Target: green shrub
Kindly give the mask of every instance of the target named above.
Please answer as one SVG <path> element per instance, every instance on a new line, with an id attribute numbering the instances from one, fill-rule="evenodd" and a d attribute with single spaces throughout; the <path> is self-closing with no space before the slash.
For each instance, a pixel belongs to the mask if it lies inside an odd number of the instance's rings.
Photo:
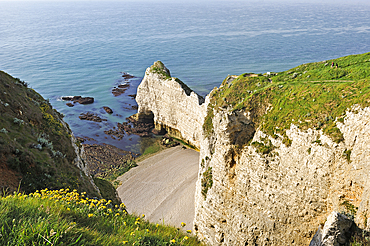
<path id="1" fill-rule="evenodd" d="M 204 173 L 203 171 L 201 182 L 202 187 L 202 191 L 201 192 L 204 198 L 205 199 L 206 199 L 208 190 L 211 189 L 211 188 L 213 184 L 212 171 L 212 167 L 208 167 L 208 168 Z"/>

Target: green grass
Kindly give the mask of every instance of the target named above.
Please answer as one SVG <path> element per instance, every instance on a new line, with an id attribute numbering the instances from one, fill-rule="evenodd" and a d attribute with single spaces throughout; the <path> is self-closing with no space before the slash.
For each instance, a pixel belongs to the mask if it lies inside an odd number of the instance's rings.
<path id="1" fill-rule="evenodd" d="M 357 104 L 363 107 L 370 105 L 370 88 L 369 84 L 370 68 L 370 53 L 349 56 L 327 61 L 305 64 L 273 76 L 262 76 L 252 77 L 247 74 L 242 74 L 234 79 L 226 78 L 220 87 L 213 91 L 203 127 L 206 137 L 213 133 L 213 113 L 227 108 L 233 111 L 242 110 L 251 112 L 252 122 L 255 129 L 259 128 L 268 135 L 276 137 L 278 133 L 284 137 L 284 142 L 289 145 L 289 140 L 286 135 L 286 130 L 290 128 L 291 124 L 296 124 L 302 131 L 310 128 L 321 129 L 337 143 L 343 141 L 343 135 L 336 126 L 335 120 L 342 121 L 346 111 L 353 105 Z M 338 68 L 331 68 L 331 62 L 338 63 Z M 246 139 L 245 144 L 250 143 Z"/>
<path id="2" fill-rule="evenodd" d="M 63 190 L 51 191 L 47 189 L 27 195 L 17 194 L 5 197 L 0 197 L 0 245 L 87 245 L 184 245 L 202 245 L 199 241 L 188 233 L 184 233 L 178 228 L 149 223 L 143 216 L 136 216 L 127 214 L 124 204 L 113 206 L 110 201 L 105 200 L 89 199 L 84 194 L 80 194 L 75 191 Z"/>
<path id="3" fill-rule="evenodd" d="M 150 68 L 150 72 L 153 73 L 159 74 L 160 75 L 164 78 L 167 79 L 171 79 L 171 76 L 169 71 L 164 65 L 161 61 L 156 61 Z"/>
<path id="4" fill-rule="evenodd" d="M 0 179 L 0 189 L 16 190 L 14 183 L 18 184 L 21 180 L 20 190 L 26 192 L 30 192 L 47 187 L 55 189 L 66 188 L 76 189 L 80 191 L 87 191 L 90 195 L 98 196 L 86 176 L 80 174 L 80 170 L 74 164 L 76 154 L 71 142 L 71 132 L 67 124 L 63 125 L 63 115 L 56 111 L 51 105 L 48 100 L 45 100 L 42 96 L 32 89 L 27 87 L 27 83 L 20 80 L 0 71 L 0 129 L 6 129 L 0 132 L 0 163 L 5 168 L 7 173 L 14 172 L 19 179 L 10 184 L 4 183 Z M 35 147 L 39 145 L 40 148 Z"/>
<path id="5" fill-rule="evenodd" d="M 103 198 L 107 200 L 111 200 L 113 205 L 119 205 L 121 202 L 119 198 L 116 196 L 118 195 L 115 188 L 114 187 L 111 183 L 110 181 L 103 179 L 95 177 L 93 178 L 94 182 L 99 189 Z"/>
<path id="6" fill-rule="evenodd" d="M 161 146 L 160 142 L 155 142 L 154 144 L 146 148 L 143 154 L 142 154 L 143 156 L 148 155 L 150 155 L 158 152 L 164 149 L 162 145 Z"/>

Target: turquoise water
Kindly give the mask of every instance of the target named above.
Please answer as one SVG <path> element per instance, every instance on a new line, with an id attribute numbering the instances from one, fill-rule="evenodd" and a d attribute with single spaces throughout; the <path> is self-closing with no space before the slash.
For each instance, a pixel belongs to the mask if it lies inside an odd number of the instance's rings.
<path id="1" fill-rule="evenodd" d="M 326 4 L 262 2 L 246 3 L 241 1 L 173 3 L 169 2 L 82 2 L 9 2 L 0 2 L 0 69 L 29 83 L 31 87 L 50 100 L 55 108 L 66 115 L 65 119 L 77 136 L 92 137 L 98 141 L 113 144 L 124 149 L 139 152 L 141 147 L 141 140 L 136 136 L 127 136 L 121 141 L 114 140 L 103 133 L 136 111 L 124 109 L 136 103 L 127 95 L 135 93 L 136 87 L 144 75 L 145 69 L 157 60 L 161 60 L 171 71 L 172 76 L 178 77 L 201 95 L 206 95 L 213 87 L 218 86 L 228 74 L 237 74 L 252 72 L 282 71 L 301 64 L 370 51 L 370 4 Z M 60 97 L 66 95 L 94 96 L 96 102 L 91 105 L 78 105 L 72 108 L 67 107 Z M 124 81 L 121 72 L 126 72 L 137 77 L 131 80 L 131 91 L 115 98 L 111 93 L 111 89 Z M 88 111 L 96 112 L 109 121 L 101 123 L 95 123 L 78 120 L 79 114 Z M 115 111 L 114 115 L 109 116 L 102 110 L 102 106 L 109 106 Z"/>

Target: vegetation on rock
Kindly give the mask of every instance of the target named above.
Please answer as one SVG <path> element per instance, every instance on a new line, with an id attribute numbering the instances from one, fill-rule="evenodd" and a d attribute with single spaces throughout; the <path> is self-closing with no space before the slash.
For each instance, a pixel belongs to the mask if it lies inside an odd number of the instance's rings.
<path id="1" fill-rule="evenodd" d="M 204 198 L 205 200 L 207 196 L 207 194 L 209 189 L 211 189 L 213 184 L 212 171 L 212 167 L 208 167 L 208 169 L 207 170 L 203 172 L 201 182 L 202 190 L 201 192 Z"/>
<path id="2" fill-rule="evenodd" d="M 40 189 L 47 187 L 52 189 L 67 188 L 80 190 L 80 192 L 85 191 L 94 196 L 99 195 L 90 182 L 88 178 L 83 173 L 74 163 L 77 156 L 71 141 L 71 132 L 67 124 L 62 121 L 63 115 L 53 109 L 49 102 L 34 90 L 27 87 L 28 84 L 5 73 L 0 71 L 0 130 L 0 167 L 1 173 L 0 188 L 9 191 L 20 190 L 28 193 Z"/>
<path id="3" fill-rule="evenodd" d="M 363 107 L 370 105 L 370 53 L 354 55 L 326 61 L 304 64 L 284 72 L 254 75 L 255 74 L 243 74 L 239 76 L 230 76 L 225 79 L 219 88 L 215 88 L 210 95 L 210 103 L 208 107 L 208 113 L 203 126 L 204 132 L 208 137 L 213 131 L 213 118 L 215 113 L 224 110 L 238 111 L 242 110 L 251 112 L 255 129 L 259 128 L 268 135 L 276 137 L 279 135 L 284 137 L 284 141 L 288 146 L 290 142 L 285 133 L 293 123 L 304 131 L 309 128 L 320 129 L 338 143 L 343 140 L 343 136 L 336 125 L 336 121 L 343 122 L 346 110 L 357 104 Z"/>
<path id="4" fill-rule="evenodd" d="M 163 79 L 172 79 L 170 72 L 164 65 L 161 61 L 156 61 L 150 68 L 150 72 L 153 73 L 161 75 Z M 175 81 L 184 89 L 185 93 L 189 96 L 192 91 L 186 84 L 179 79 L 178 78 L 174 78 Z"/>

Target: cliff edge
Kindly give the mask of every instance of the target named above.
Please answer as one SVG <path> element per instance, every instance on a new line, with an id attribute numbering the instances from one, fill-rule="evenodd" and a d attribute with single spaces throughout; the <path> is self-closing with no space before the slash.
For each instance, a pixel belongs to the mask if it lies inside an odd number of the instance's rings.
<path id="1" fill-rule="evenodd" d="M 81 192 L 86 192 L 91 196 L 99 197 L 100 193 L 91 176 L 84 160 L 84 153 L 83 146 L 77 142 L 69 127 L 63 120 L 63 115 L 56 111 L 47 100 L 31 88 L 28 88 L 28 84 L 1 71 L 0 73 L 0 187 L 3 192 L 8 192 L 20 190 L 27 193 L 46 188 L 53 189 L 70 188 L 71 190 L 75 189 Z"/>
<path id="2" fill-rule="evenodd" d="M 308 245 L 319 227 L 325 223 L 327 217 L 334 211 L 339 212 L 354 221 L 359 228 L 369 229 L 370 179 L 370 125 L 370 53 L 320 62 L 305 64 L 281 73 L 255 74 L 245 74 L 228 77 L 206 97 L 205 103 L 199 105 L 194 95 L 192 101 L 183 88 L 169 77 L 169 73 L 158 75 L 149 68 L 143 81 L 143 86 L 139 85 L 138 94 L 144 92 L 138 99 L 139 113 L 153 112 L 155 120 L 163 126 L 168 125 L 200 147 L 199 172 L 195 200 L 195 214 L 194 229 L 199 238 L 212 245 Z M 187 122 L 183 126 L 180 122 Z"/>

